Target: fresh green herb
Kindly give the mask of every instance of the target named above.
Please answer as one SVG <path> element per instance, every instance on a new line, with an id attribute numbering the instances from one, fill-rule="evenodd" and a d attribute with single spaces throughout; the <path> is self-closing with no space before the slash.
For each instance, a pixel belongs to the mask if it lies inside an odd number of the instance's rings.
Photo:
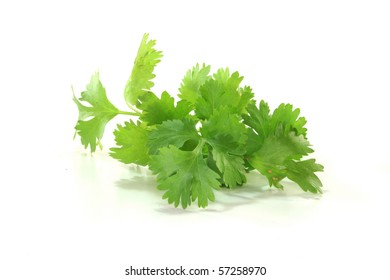
<path id="1" fill-rule="evenodd" d="M 107 123 L 119 114 L 132 116 L 130 120 L 123 125 L 119 125 L 114 132 L 117 147 L 111 148 L 110 156 L 124 163 L 148 166 L 153 173 L 157 175 L 157 188 L 164 191 L 163 198 L 176 207 L 180 205 L 184 208 L 197 201 L 199 207 L 206 207 L 209 201 L 215 201 L 214 191 L 222 187 L 233 188 L 244 185 L 248 171 L 256 170 L 267 178 L 270 185 L 283 190 L 282 180 L 287 178 L 295 182 L 305 191 L 321 193 L 321 182 L 315 173 L 323 170 L 323 166 L 310 159 L 304 159 L 313 151 L 306 135 L 306 119 L 299 116 L 300 111 L 289 104 L 282 104 L 272 112 L 265 101 L 256 102 L 251 87 L 241 85 L 243 78 L 238 72 L 230 73 L 229 69 L 219 69 L 215 74 L 210 75 L 210 66 L 197 64 L 185 74 L 177 96 L 182 100 L 176 102 L 168 92 L 163 92 L 159 98 L 151 90 L 153 86 L 154 68 L 160 62 L 162 52 L 155 50 L 155 40 L 148 40 L 148 33 L 142 39 L 130 77 L 126 84 L 124 95 L 129 111 L 118 110 L 107 98 L 105 89 L 100 81 L 98 72 L 94 75 L 79 99 L 72 97 L 79 110 L 79 118 L 75 128 L 85 148 L 89 146 L 91 152 L 96 152 L 96 146 L 102 147 L 101 140 Z"/>

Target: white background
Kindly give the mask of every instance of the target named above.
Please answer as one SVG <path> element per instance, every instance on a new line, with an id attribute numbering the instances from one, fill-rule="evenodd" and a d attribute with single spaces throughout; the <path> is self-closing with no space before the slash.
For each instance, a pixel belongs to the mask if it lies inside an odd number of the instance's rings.
<path id="1" fill-rule="evenodd" d="M 1 113 L 0 238 L 0 279 L 147 279 L 125 276 L 123 271 L 130 266 L 205 268 L 218 270 L 218 266 L 266 266 L 268 275 L 261 277 L 225 277 L 229 279 L 389 279 L 389 178 L 390 164 L 388 100 L 390 69 L 390 10 L 388 1 L 197 1 L 1 1 L 0 6 L 0 69 Z M 117 118 L 108 127 L 103 141 L 104 149 L 91 156 L 73 136 L 78 111 L 71 99 L 71 84 L 78 95 L 83 90 L 93 72 L 99 70 L 109 98 L 118 107 L 124 110 L 123 91 L 143 32 L 148 32 L 164 53 L 163 61 L 156 70 L 155 93 L 166 90 L 175 95 L 185 71 L 198 62 L 212 65 L 213 70 L 227 66 L 245 76 L 244 82 L 253 88 L 258 99 L 266 99 L 274 109 L 281 101 L 294 104 L 308 120 L 309 138 L 317 152 L 313 155 L 325 166 L 325 172 L 320 174 L 324 187 L 324 195 L 318 196 L 303 193 L 293 184 L 288 183 L 285 192 L 267 188 L 265 180 L 260 175 L 250 174 L 247 187 L 238 190 L 218 192 L 214 203 L 204 210 L 193 207 L 186 210 L 176 209 L 162 200 L 154 179 L 147 170 L 121 164 L 108 156 L 108 148 L 113 144 L 112 129 L 125 118 Z M 224 279 L 215 275 L 203 279 Z"/>

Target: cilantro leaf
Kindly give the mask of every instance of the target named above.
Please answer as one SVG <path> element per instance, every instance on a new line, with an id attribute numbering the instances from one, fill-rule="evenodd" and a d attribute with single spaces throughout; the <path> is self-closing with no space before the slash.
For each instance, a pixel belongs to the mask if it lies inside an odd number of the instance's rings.
<path id="1" fill-rule="evenodd" d="M 283 135 L 282 133 L 277 133 L 276 135 L 272 135 L 266 138 L 261 148 L 257 151 L 254 154 L 250 161 L 254 163 L 256 162 L 256 166 L 261 166 L 259 165 L 264 164 L 265 168 L 268 172 L 268 167 L 276 166 L 281 166 L 285 160 L 294 159 L 299 159 L 306 155 L 314 151 L 310 147 L 309 149 L 310 144 L 302 135 L 298 136 L 293 132 L 291 132 L 287 135 Z"/>
<path id="2" fill-rule="evenodd" d="M 268 179 L 270 186 L 274 186 L 283 189 L 281 182 L 286 177 L 295 182 L 305 191 L 317 192 L 321 192 L 319 178 L 313 173 L 324 170 L 322 166 L 317 164 L 312 160 L 301 161 L 302 157 L 306 156 L 313 152 L 307 139 L 305 125 L 307 119 L 299 117 L 300 109 L 293 109 L 292 105 L 282 103 L 271 115 L 268 103 L 261 101 L 258 109 L 255 104 L 248 104 L 247 109 L 248 114 L 243 116 L 244 123 L 250 127 L 248 135 L 247 150 L 248 169 L 255 168 Z"/>
<path id="3" fill-rule="evenodd" d="M 286 166 L 287 172 L 286 176 L 292 181 L 296 182 L 300 186 L 302 190 L 307 191 L 314 193 L 322 193 L 322 184 L 318 177 L 314 173 L 323 171 L 323 166 L 315 162 L 315 158 L 302 161 L 292 161 L 292 160 L 285 162 Z"/>
<path id="4" fill-rule="evenodd" d="M 217 71 L 213 76 L 214 79 L 223 85 L 227 91 L 231 91 L 234 93 L 238 88 L 244 77 L 240 76 L 238 72 L 237 71 L 233 73 L 230 76 L 230 71 L 228 68 L 222 69 L 224 68 L 221 68 L 217 70 Z"/>
<path id="5" fill-rule="evenodd" d="M 262 145 L 264 141 L 264 138 L 260 136 L 251 128 L 247 128 L 247 134 L 246 132 L 247 138 L 247 140 L 245 145 L 246 149 L 246 157 L 249 155 L 251 155 L 261 148 Z M 249 166 L 248 167 L 250 169 L 254 169 Z"/>
<path id="6" fill-rule="evenodd" d="M 320 171 L 324 170 L 322 166 L 317 164 L 312 160 L 302 161 L 298 161 L 303 157 L 313 152 L 308 141 L 304 137 L 303 135 L 296 135 L 296 132 L 292 131 L 288 135 L 283 134 L 282 128 L 274 135 L 269 136 L 265 139 L 261 148 L 249 157 L 249 163 L 262 174 L 267 177 L 270 185 L 283 189 L 281 182 L 285 177 L 287 177 L 298 184 L 304 191 L 321 192 L 321 184 L 314 172 Z"/>
<path id="7" fill-rule="evenodd" d="M 227 106 L 215 111 L 216 112 L 202 125 L 201 132 L 207 144 L 211 146 L 212 150 L 212 154 L 215 164 L 222 175 L 222 179 L 225 185 L 229 187 L 235 187 L 246 182 L 246 175 L 243 157 L 241 156 L 245 153 L 246 129 L 240 118 L 236 115 L 230 113 Z"/>
<path id="8" fill-rule="evenodd" d="M 184 78 L 183 78 L 181 86 L 179 90 L 181 94 L 178 95 L 182 100 L 186 100 L 191 103 L 195 103 L 197 99 L 200 95 L 200 87 L 210 78 L 209 74 L 210 70 L 210 66 L 206 66 L 204 63 L 200 69 L 199 63 L 190 70 L 188 70 Z"/>
<path id="9" fill-rule="evenodd" d="M 306 123 L 306 119 L 303 117 L 299 117 L 300 111 L 299 109 L 293 109 L 293 106 L 290 104 L 286 104 L 282 103 L 277 109 L 276 108 L 271 116 L 270 111 L 268 104 L 262 100 L 260 104 L 258 109 L 254 103 L 248 104 L 247 108 L 248 114 L 244 115 L 243 116 L 244 123 L 253 128 L 259 136 L 259 144 L 268 136 L 275 133 L 276 129 L 279 129 L 280 125 L 282 127 L 284 132 L 287 133 L 291 131 L 295 131 L 297 135 L 302 135 L 306 138 L 306 129 L 304 126 Z"/>
<path id="10" fill-rule="evenodd" d="M 162 147 L 158 155 L 151 156 L 149 168 L 157 175 L 158 189 L 165 191 L 163 198 L 168 199 L 168 203 L 172 204 L 176 207 L 180 204 L 184 209 L 197 199 L 198 201 L 198 206 L 203 208 L 207 207 L 209 201 L 216 200 L 212 189 L 219 189 L 218 174 L 208 167 L 206 162 L 202 155 L 201 151 L 202 143 L 193 151 L 182 151 L 174 146 Z"/>
<path id="11" fill-rule="evenodd" d="M 128 164 L 133 163 L 139 165 L 145 166 L 148 164 L 149 160 L 148 148 L 146 146 L 148 132 L 145 126 L 141 123 L 136 124 L 132 121 L 126 122 L 124 126 L 118 125 L 117 130 L 114 131 L 115 139 L 117 145 L 122 147 L 117 147 L 109 149 L 111 150 L 110 155 L 114 158 L 124 163 Z"/>
<path id="12" fill-rule="evenodd" d="M 213 114 L 214 110 L 224 107 L 229 108 L 230 112 L 240 114 L 244 112 L 246 107 L 253 95 L 249 87 L 242 89 L 238 87 L 243 79 L 237 71 L 230 75 L 230 71 L 227 67 L 226 69 L 220 69 L 214 74 L 212 79 L 207 80 L 200 88 L 200 96 L 197 100 L 196 105 L 196 114 L 199 119 L 208 119 Z"/>
<path id="13" fill-rule="evenodd" d="M 264 100 L 261 100 L 258 108 L 253 102 L 247 105 L 247 114 L 242 115 L 243 121 L 249 127 L 247 135 L 249 136 L 246 144 L 247 150 L 247 157 L 251 155 L 261 148 L 266 138 L 273 135 L 278 132 L 287 135 L 292 131 L 296 133 L 296 135 L 302 135 L 306 140 L 306 129 L 304 126 L 306 123 L 306 119 L 302 117 L 299 117 L 300 109 L 293 109 L 292 105 L 282 103 L 271 115 L 269 105 Z M 247 162 L 245 162 L 249 170 L 254 168 Z"/>
<path id="14" fill-rule="evenodd" d="M 217 149 L 213 149 L 212 154 L 213 158 L 218 169 L 222 174 L 222 178 L 225 185 L 231 188 L 233 188 L 246 182 L 246 173 L 243 159 L 241 156 L 233 155 L 227 152 Z"/>
<path id="15" fill-rule="evenodd" d="M 150 154 L 156 154 L 159 148 L 171 145 L 177 146 L 175 147 L 180 148 L 188 141 L 198 141 L 200 138 L 195 126 L 195 122 L 189 119 L 185 119 L 181 120 L 168 120 L 157 126 L 158 127 L 150 132 L 147 144 Z"/>
<path id="16" fill-rule="evenodd" d="M 183 100 L 179 101 L 175 108 L 174 102 L 174 98 L 169 95 L 165 90 L 162 94 L 160 99 L 154 94 L 150 92 L 146 94 L 140 99 L 142 103 L 139 107 L 143 110 L 140 119 L 143 121 L 148 123 L 148 125 L 152 125 L 161 124 L 163 121 L 177 119 L 182 119 L 186 117 L 192 110 L 189 103 Z"/>
<path id="17" fill-rule="evenodd" d="M 281 103 L 278 108 L 274 110 L 270 120 L 270 128 L 269 126 L 270 131 L 275 131 L 281 123 L 284 128 L 284 132 L 288 133 L 293 130 L 297 135 L 302 135 L 306 138 L 307 129 L 304 127 L 307 122 L 304 117 L 299 117 L 300 112 L 300 108 L 293 109 L 293 106 L 291 104 L 287 104 Z"/>
<path id="18" fill-rule="evenodd" d="M 243 147 L 246 141 L 246 130 L 245 126 L 241 121 L 240 117 L 236 114 L 231 114 L 229 108 L 225 107 L 216 110 L 210 118 L 204 122 L 200 130 L 203 136 L 207 138 L 210 141 L 215 140 L 219 137 L 224 135 L 228 135 L 233 140 L 234 149 L 235 153 L 242 154 Z M 233 147 L 228 147 L 232 149 Z"/>
<path id="19" fill-rule="evenodd" d="M 254 95 L 254 94 L 249 86 L 246 86 L 243 88 L 238 89 L 240 97 L 237 107 L 236 111 L 239 113 L 246 113 L 246 108 L 250 103 L 254 104 L 256 103 L 254 99 L 253 101 Z"/>
<path id="20" fill-rule="evenodd" d="M 270 135 L 270 130 L 269 126 L 271 116 L 270 115 L 270 109 L 267 103 L 262 100 L 259 105 L 258 109 L 255 104 L 248 104 L 247 109 L 248 114 L 243 116 L 243 122 L 250 127 L 256 132 L 251 140 L 255 139 L 253 142 L 257 143 L 257 149 L 261 146 L 265 138 Z"/>
<path id="21" fill-rule="evenodd" d="M 78 121 L 75 127 L 77 133 L 81 138 L 81 142 L 86 149 L 89 145 L 91 152 L 95 152 L 97 145 L 101 146 L 100 141 L 103 136 L 106 124 L 118 114 L 121 113 L 107 98 L 105 89 L 100 81 L 98 72 L 92 75 L 89 85 L 87 85 L 86 90 L 81 93 L 81 98 L 77 99 L 74 95 L 73 100 L 77 105 L 79 112 L 79 116 Z M 80 101 L 85 101 L 91 105 L 91 107 L 83 105 Z"/>
<path id="22" fill-rule="evenodd" d="M 131 74 L 129 79 L 127 82 L 124 93 L 125 100 L 128 106 L 132 109 L 132 105 L 138 105 L 140 96 L 141 96 L 150 90 L 154 85 L 152 81 L 155 76 L 153 73 L 155 66 L 159 63 L 162 56 L 162 51 L 157 51 L 154 47 L 157 41 L 153 40 L 148 40 L 149 34 L 144 34 L 136 56 Z"/>
<path id="23" fill-rule="evenodd" d="M 228 99 L 224 95 L 225 91 L 223 85 L 212 79 L 210 79 L 200 88 L 201 96 L 196 103 L 196 114 L 198 118 L 203 119 L 207 119 L 213 114 L 213 110 L 229 103 Z"/>

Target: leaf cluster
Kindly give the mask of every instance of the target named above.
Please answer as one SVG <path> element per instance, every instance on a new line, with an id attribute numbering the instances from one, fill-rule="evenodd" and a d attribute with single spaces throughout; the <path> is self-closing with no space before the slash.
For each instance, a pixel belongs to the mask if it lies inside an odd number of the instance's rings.
<path id="1" fill-rule="evenodd" d="M 197 64 L 185 74 L 177 94 L 180 100 L 176 102 L 173 96 L 165 91 L 159 96 L 152 92 L 154 73 L 155 68 L 162 58 L 162 53 L 155 48 L 156 41 L 148 39 L 148 33 L 142 39 L 131 74 L 125 86 L 124 98 L 130 111 L 120 111 L 107 98 L 105 89 L 100 81 L 99 74 L 95 73 L 80 98 L 72 97 L 79 110 L 79 117 L 75 128 L 85 148 L 89 147 L 91 152 L 96 152 L 96 146 L 100 146 L 106 124 L 119 114 L 131 115 L 129 121 L 119 125 L 114 132 L 116 147 L 110 148 L 110 156 L 124 163 L 146 166 L 157 176 L 157 188 L 164 191 L 163 198 L 176 207 L 181 205 L 184 209 L 196 201 L 199 207 L 206 207 L 210 201 L 215 201 L 214 191 L 222 187 L 235 188 L 243 185 L 246 181 L 247 173 L 255 169 L 267 178 L 270 185 L 283 190 L 282 180 L 287 178 L 295 182 L 305 191 L 320 193 L 322 185 L 316 173 L 324 168 L 313 159 L 305 159 L 313 150 L 307 138 L 306 119 L 300 116 L 300 110 L 289 104 L 281 104 L 272 113 L 266 101 L 256 102 L 251 87 L 242 85 L 243 77 L 237 72 L 231 73 L 228 68 L 222 68 L 211 74 L 211 66 Z"/>

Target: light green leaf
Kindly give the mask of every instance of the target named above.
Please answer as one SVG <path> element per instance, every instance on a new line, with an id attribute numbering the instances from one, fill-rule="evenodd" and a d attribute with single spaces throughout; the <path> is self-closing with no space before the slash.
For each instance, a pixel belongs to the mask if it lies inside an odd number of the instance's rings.
<path id="1" fill-rule="evenodd" d="M 233 188 L 246 182 L 246 173 L 242 156 L 233 155 L 228 153 L 227 151 L 223 151 L 218 149 L 213 149 L 212 152 L 213 158 L 219 171 L 222 173 L 222 178 L 225 185 L 231 188 Z"/>
<path id="2" fill-rule="evenodd" d="M 140 99 L 142 103 L 139 107 L 143 110 L 140 119 L 145 122 L 149 125 L 153 125 L 160 124 L 165 121 L 169 120 L 180 119 L 187 117 L 192 109 L 190 105 L 187 101 L 182 100 L 177 103 L 176 108 L 174 102 L 174 98 L 164 91 L 162 94 L 160 100 L 157 96 L 150 92 L 146 94 Z"/>
<path id="3" fill-rule="evenodd" d="M 251 103 L 254 104 L 257 102 L 252 98 L 254 98 L 254 94 L 249 86 L 245 86 L 244 88 L 239 88 L 238 92 L 239 92 L 240 97 L 239 102 L 237 106 L 237 113 L 240 114 L 248 112 L 246 110 L 247 106 Z"/>
<path id="4" fill-rule="evenodd" d="M 156 75 L 153 74 L 155 66 L 159 63 L 162 56 L 162 51 L 157 51 L 154 47 L 157 41 L 153 40 L 148 40 L 149 34 L 144 34 L 136 57 L 134 63 L 130 77 L 127 83 L 125 88 L 124 95 L 127 105 L 131 108 L 133 108 L 132 105 L 139 105 L 139 99 L 142 95 L 151 90 L 154 85 L 152 81 Z"/>
<path id="5" fill-rule="evenodd" d="M 222 107 L 227 107 L 232 114 L 240 114 L 244 112 L 246 106 L 249 102 L 250 98 L 253 94 L 248 87 L 243 89 L 238 87 L 243 79 L 237 71 L 230 75 L 229 68 L 224 69 L 220 69 L 214 74 L 212 79 L 207 80 L 200 88 L 200 96 L 197 100 L 196 105 L 196 115 L 201 119 L 208 119 L 214 112 Z"/>
<path id="6" fill-rule="evenodd" d="M 117 130 L 114 131 L 115 138 L 116 144 L 121 147 L 110 148 L 111 152 L 110 154 L 113 158 L 117 159 L 122 162 L 128 164 L 133 163 L 139 165 L 145 166 L 148 164 L 149 160 L 148 148 L 146 146 L 148 136 L 148 132 L 144 125 L 141 123 L 136 124 L 132 121 L 126 122 L 124 126 L 118 125 Z"/>
<path id="7" fill-rule="evenodd" d="M 229 152 L 237 154 L 243 154 L 244 150 L 245 150 L 244 146 L 247 138 L 247 130 L 244 125 L 241 121 L 240 117 L 236 114 L 231 114 L 229 107 L 222 107 L 215 110 L 208 120 L 206 120 L 200 129 L 202 136 L 210 143 L 215 146 L 219 146 L 223 149 L 229 150 Z"/>
<path id="8" fill-rule="evenodd" d="M 210 70 L 210 66 L 206 66 L 204 63 L 201 68 L 198 63 L 190 70 L 188 70 L 182 81 L 181 86 L 179 90 L 181 94 L 178 94 L 180 98 L 194 104 L 200 95 L 200 87 L 210 78 L 209 74 Z"/>
<path id="9" fill-rule="evenodd" d="M 218 174 L 209 168 L 200 151 L 201 146 L 193 151 L 180 151 L 176 146 L 162 147 L 158 155 L 151 156 L 150 167 L 154 174 L 157 174 L 158 189 L 165 191 L 163 198 L 168 200 L 168 202 L 176 207 L 180 204 L 184 208 L 188 207 L 193 201 L 198 200 L 198 206 L 203 208 L 207 207 L 209 201 L 216 200 L 212 189 L 219 189 Z"/>
<path id="10" fill-rule="evenodd" d="M 259 137 L 258 139 L 260 147 L 266 137 L 270 136 L 270 120 L 271 118 L 270 113 L 270 109 L 267 103 L 262 100 L 259 105 L 258 109 L 255 104 L 249 104 L 247 108 L 248 115 L 242 115 L 244 123 L 253 129 Z"/>
<path id="11" fill-rule="evenodd" d="M 156 154 L 161 147 L 165 147 L 171 145 L 181 148 L 187 141 L 198 141 L 200 138 L 195 126 L 195 122 L 189 119 L 184 119 L 182 120 L 171 120 L 165 121 L 150 132 L 147 144 L 150 154 Z"/>
<path id="12" fill-rule="evenodd" d="M 222 69 L 224 68 L 221 68 L 217 70 L 217 71 L 213 76 L 213 77 L 217 82 L 222 84 L 224 86 L 225 90 L 229 95 L 233 96 L 238 99 L 236 95 L 240 84 L 244 78 L 243 76 L 240 76 L 238 72 L 233 72 L 230 76 L 230 72 L 228 68 Z"/>
<path id="13" fill-rule="evenodd" d="M 247 130 L 238 115 L 231 114 L 226 106 L 219 109 L 214 111 L 214 113 L 209 120 L 205 121 L 200 131 L 207 144 L 211 146 L 213 158 L 218 169 L 222 175 L 222 178 L 225 185 L 229 187 L 235 187 L 244 183 L 246 180 L 243 156 L 245 150 L 246 134 Z"/>
<path id="14" fill-rule="evenodd" d="M 279 188 L 284 188 L 280 181 L 287 177 L 299 184 L 305 191 L 307 190 L 311 191 L 318 190 L 320 186 L 318 184 L 313 178 L 316 178 L 313 172 L 321 171 L 320 165 L 307 165 L 312 161 L 298 161 L 303 157 L 314 151 L 308 146 L 310 146 L 309 142 L 305 139 L 303 135 L 296 135 L 293 131 L 286 135 L 281 132 L 266 138 L 261 148 L 252 155 L 249 159 L 249 163 L 262 174 L 267 177 L 270 185 Z M 301 173 L 302 179 L 299 178 L 297 170 L 303 171 Z"/>
<path id="15" fill-rule="evenodd" d="M 282 104 L 270 115 L 270 109 L 267 103 L 262 100 L 260 104 L 258 109 L 255 104 L 249 104 L 247 107 L 248 114 L 243 116 L 244 123 L 254 129 L 259 136 L 259 140 L 262 141 L 267 137 L 276 133 L 276 130 L 280 130 L 281 127 L 285 135 L 289 133 L 289 132 L 294 131 L 298 135 L 303 135 L 306 139 L 306 129 L 304 126 L 306 123 L 306 119 L 303 117 L 299 117 L 300 109 L 293 109 L 291 104 Z"/>
<path id="16" fill-rule="evenodd" d="M 306 123 L 306 119 L 303 117 L 299 117 L 300 112 L 299 108 L 294 109 L 291 104 L 287 104 L 281 103 L 278 108 L 274 110 L 270 120 L 270 131 L 275 131 L 281 123 L 283 125 L 285 134 L 291 132 L 289 131 L 294 131 L 298 135 L 303 135 L 306 139 L 306 134 L 307 130 L 304 126 Z"/>
<path id="17" fill-rule="evenodd" d="M 314 173 L 323 171 L 323 166 L 319 164 L 315 163 L 315 159 L 309 159 L 302 161 L 295 162 L 297 161 L 290 161 L 286 162 L 287 173 L 286 176 L 291 180 L 297 183 L 304 191 L 308 191 L 314 193 L 322 193 L 322 184 L 318 177 Z"/>
<path id="18" fill-rule="evenodd" d="M 120 111 L 113 105 L 110 102 L 107 98 L 105 89 L 99 79 L 99 73 L 95 73 L 91 78 L 90 82 L 87 86 L 85 91 L 81 93 L 81 98 L 77 99 L 74 95 L 73 100 L 77 105 L 79 112 L 79 116 L 78 121 L 75 127 L 76 133 L 80 135 L 81 141 L 85 148 L 90 147 L 91 152 L 95 152 L 97 145 L 101 146 L 100 141 L 103 136 L 106 124 L 119 113 L 125 113 Z M 88 102 L 91 106 L 85 106 L 80 101 Z"/>

